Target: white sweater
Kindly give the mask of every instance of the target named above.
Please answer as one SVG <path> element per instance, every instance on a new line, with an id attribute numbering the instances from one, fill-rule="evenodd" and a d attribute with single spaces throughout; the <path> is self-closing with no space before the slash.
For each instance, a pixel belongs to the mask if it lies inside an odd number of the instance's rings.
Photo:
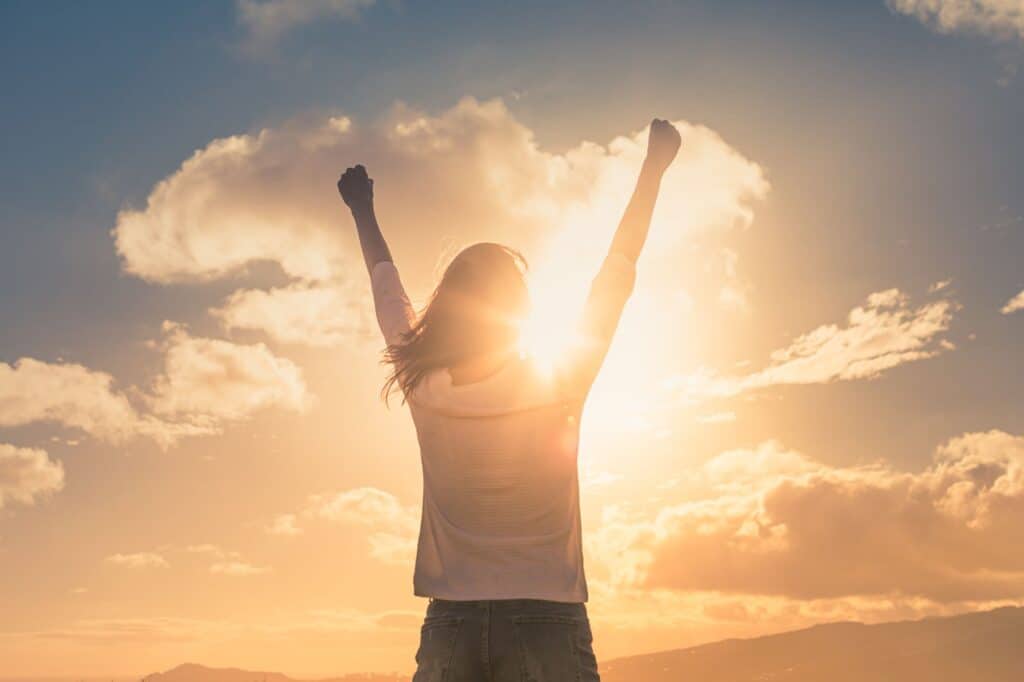
<path id="1" fill-rule="evenodd" d="M 453 385 L 447 369 L 429 373 L 407 399 L 418 435 L 424 481 L 422 514 L 414 577 L 415 595 L 457 600 L 530 598 L 566 602 L 586 602 L 588 594 L 583 567 L 577 462 L 579 423 L 584 399 L 606 353 L 625 302 L 632 289 L 636 269 L 625 256 L 611 254 L 595 280 L 580 324 L 585 344 L 556 373 L 541 373 L 529 359 L 515 359 L 487 379 L 471 384 Z M 398 343 L 416 320 L 394 264 L 382 261 L 374 267 L 371 278 L 378 321 L 387 343 Z"/>

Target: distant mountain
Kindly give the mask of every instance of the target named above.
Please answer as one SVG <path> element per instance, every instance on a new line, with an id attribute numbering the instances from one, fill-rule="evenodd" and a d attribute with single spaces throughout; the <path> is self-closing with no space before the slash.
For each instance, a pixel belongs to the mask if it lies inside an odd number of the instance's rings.
<path id="1" fill-rule="evenodd" d="M 834 623 L 776 635 L 743 640 L 729 640 L 689 648 L 612 660 L 602 668 L 602 682 L 765 682 L 1021 682 L 1024 678 L 1024 608 L 1004 608 L 952 617 L 868 625 L 857 623 Z"/>
<path id="2" fill-rule="evenodd" d="M 300 682 L 281 673 L 271 672 L 249 671 L 233 668 L 210 668 L 197 664 L 187 663 L 162 673 L 151 674 L 143 678 L 144 682 Z M 401 676 L 393 674 L 359 673 L 319 680 L 315 682 L 408 682 L 409 675 Z"/>
<path id="3" fill-rule="evenodd" d="M 833 623 L 765 637 L 729 640 L 688 648 L 616 659 L 602 665 L 601 682 L 1024 682 L 1024 608 L 1004 608 L 951 617 L 868 625 L 857 623 Z M 188 663 L 163 673 L 146 676 L 144 682 L 300 682 L 279 673 L 210 668 Z M 409 675 L 367 674 L 338 677 L 317 682 L 408 682 Z"/>

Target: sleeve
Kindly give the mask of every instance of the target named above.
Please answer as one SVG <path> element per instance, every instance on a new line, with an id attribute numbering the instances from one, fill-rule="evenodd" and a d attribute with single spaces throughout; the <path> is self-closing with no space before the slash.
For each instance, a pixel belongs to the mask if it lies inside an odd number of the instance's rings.
<path id="1" fill-rule="evenodd" d="M 415 319 L 415 314 L 404 289 L 397 269 L 391 261 L 380 261 L 374 265 L 371 275 L 371 286 L 377 320 L 385 341 L 389 345 L 400 343 L 403 337 L 413 326 Z"/>
<path id="2" fill-rule="evenodd" d="M 625 305 L 633 291 L 636 273 L 635 264 L 626 256 L 617 252 L 611 252 L 605 260 L 598 274 L 593 281 L 583 312 L 579 327 L 579 342 L 558 373 L 562 391 L 571 396 L 582 398 L 586 396 L 603 363 L 611 344 Z"/>

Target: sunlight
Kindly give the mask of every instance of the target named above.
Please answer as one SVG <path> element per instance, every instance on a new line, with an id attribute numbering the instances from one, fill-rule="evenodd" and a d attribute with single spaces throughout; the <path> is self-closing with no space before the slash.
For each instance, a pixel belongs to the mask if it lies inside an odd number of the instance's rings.
<path id="1" fill-rule="evenodd" d="M 576 316 L 571 313 L 559 296 L 549 295 L 547 291 L 533 293 L 533 308 L 530 315 L 521 324 L 519 345 L 521 352 L 534 359 L 539 367 L 547 374 L 551 374 L 557 364 L 567 355 L 578 336 L 574 328 Z"/>

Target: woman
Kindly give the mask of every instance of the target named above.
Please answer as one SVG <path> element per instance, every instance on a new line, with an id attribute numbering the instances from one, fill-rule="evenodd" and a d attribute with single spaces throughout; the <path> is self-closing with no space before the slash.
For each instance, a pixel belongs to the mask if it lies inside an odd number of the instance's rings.
<path id="1" fill-rule="evenodd" d="M 518 325 L 529 308 L 522 256 L 510 248 L 490 243 L 475 244 L 460 252 L 446 269 L 427 307 L 417 316 L 410 305 L 373 211 L 373 184 L 362 165 L 347 169 L 337 184 L 340 194 L 352 211 L 370 278 L 378 321 L 387 345 L 385 357 L 392 369 L 382 393 L 401 392 L 410 409 L 420 444 L 424 483 L 423 506 L 414 577 L 414 594 L 430 598 L 422 630 L 414 682 L 599 681 L 586 609 L 587 589 L 583 568 L 577 473 L 577 438 L 583 405 L 608 349 L 635 277 L 635 264 L 646 238 L 661 178 L 679 150 L 680 134 L 666 121 L 655 119 L 650 126 L 647 154 L 636 187 L 586 303 L 581 322 L 581 344 L 552 372 L 542 372 L 517 350 Z"/>

